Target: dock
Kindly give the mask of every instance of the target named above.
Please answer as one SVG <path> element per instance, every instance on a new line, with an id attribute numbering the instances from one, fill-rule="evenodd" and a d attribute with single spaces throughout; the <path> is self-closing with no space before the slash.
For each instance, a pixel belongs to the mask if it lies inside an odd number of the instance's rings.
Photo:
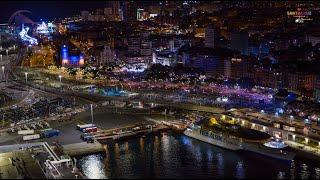
<path id="1" fill-rule="evenodd" d="M 70 156 L 75 156 L 88 154 L 93 153 L 101 152 L 105 151 L 103 145 L 98 142 L 91 143 L 83 142 L 81 143 L 77 143 L 65 145 L 63 145 L 63 149 L 64 153 L 69 155 Z"/>

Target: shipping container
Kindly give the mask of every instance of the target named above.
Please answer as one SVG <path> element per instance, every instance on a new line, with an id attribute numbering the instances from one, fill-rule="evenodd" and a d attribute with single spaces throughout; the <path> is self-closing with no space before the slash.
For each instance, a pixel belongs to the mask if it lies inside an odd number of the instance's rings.
<path id="1" fill-rule="evenodd" d="M 22 130 L 18 131 L 18 134 L 21 135 L 29 135 L 27 134 L 31 135 L 29 134 L 34 134 L 34 130 Z"/>
<path id="2" fill-rule="evenodd" d="M 40 138 L 40 134 L 36 134 L 32 135 L 29 135 L 23 136 L 23 140 L 28 141 L 26 140 L 30 140 L 39 139 Z"/>

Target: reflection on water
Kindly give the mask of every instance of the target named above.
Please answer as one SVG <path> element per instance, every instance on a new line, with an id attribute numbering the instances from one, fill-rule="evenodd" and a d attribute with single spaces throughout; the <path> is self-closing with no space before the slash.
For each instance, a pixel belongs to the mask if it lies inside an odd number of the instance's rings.
<path id="1" fill-rule="evenodd" d="M 104 165 L 102 156 L 100 155 L 88 155 L 90 156 L 83 157 L 79 162 L 81 165 L 83 171 L 86 176 L 91 179 L 98 179 L 107 178 L 107 176 L 105 173 L 105 168 L 104 170 L 105 165 Z"/>
<path id="2" fill-rule="evenodd" d="M 82 169 L 84 174 L 89 178 L 99 179 L 106 178 L 193 178 L 197 177 L 202 178 L 235 178 L 240 179 L 257 177 L 279 179 L 288 179 L 299 178 L 303 179 L 314 178 L 319 179 L 320 173 L 320 168 L 305 161 L 298 160 L 291 162 L 286 162 L 264 157 L 250 153 L 235 152 L 219 148 L 182 135 L 163 134 L 156 136 L 149 136 L 116 143 L 108 143 L 105 147 L 106 152 L 104 153 L 78 157 L 78 166 Z"/>

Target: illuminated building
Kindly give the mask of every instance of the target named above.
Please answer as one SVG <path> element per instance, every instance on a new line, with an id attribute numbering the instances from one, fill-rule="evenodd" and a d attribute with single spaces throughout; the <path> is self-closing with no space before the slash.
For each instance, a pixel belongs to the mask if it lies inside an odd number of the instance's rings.
<path id="1" fill-rule="evenodd" d="M 313 94 L 313 99 L 314 97 L 315 102 L 320 103 L 320 77 L 319 75 L 316 77 Z"/>
<path id="2" fill-rule="evenodd" d="M 41 23 L 41 24 L 37 26 L 36 31 L 36 32 L 40 34 L 44 34 L 47 35 L 52 33 L 55 32 L 56 28 L 56 27 L 53 23 L 49 23 L 47 24 L 44 22 Z"/>
<path id="3" fill-rule="evenodd" d="M 76 50 L 74 50 L 70 52 L 68 47 L 65 45 L 63 45 L 61 49 L 61 58 L 62 66 L 65 67 L 75 67 L 75 68 L 83 66 L 85 62 L 84 63 L 84 59 L 83 55 Z"/>
<path id="4" fill-rule="evenodd" d="M 150 62 L 151 61 L 152 55 L 152 43 L 151 41 L 143 40 L 142 42 L 141 40 L 140 52 L 141 56 L 146 56 L 150 58 Z"/>
<path id="5" fill-rule="evenodd" d="M 104 9 L 104 13 L 107 19 L 110 20 L 118 20 L 122 19 L 119 17 L 121 16 L 120 13 L 120 1 L 108 1 L 106 5 L 106 8 Z"/>
<path id="6" fill-rule="evenodd" d="M 154 64 L 160 64 L 164 66 L 172 66 L 176 64 L 177 63 L 176 58 L 177 60 L 175 53 L 174 53 L 170 51 L 155 51 L 157 52 L 153 53 L 153 60 L 152 60 Z"/>
<path id="7" fill-rule="evenodd" d="M 207 75 L 216 76 L 225 76 L 230 77 L 231 75 L 231 66 L 230 57 L 234 56 L 233 55 L 233 52 L 227 49 L 219 48 L 211 49 L 213 48 L 194 47 L 190 47 L 190 48 L 183 50 L 182 51 L 183 56 L 182 57 L 182 62 L 184 66 L 189 67 L 200 69 L 202 71 L 207 73 Z"/>
<path id="8" fill-rule="evenodd" d="M 68 47 L 65 45 L 63 45 L 61 52 L 62 66 L 67 66 L 69 61 L 68 52 Z"/>
<path id="9" fill-rule="evenodd" d="M 81 11 L 81 17 L 83 21 L 88 21 L 89 17 L 89 13 L 90 15 L 89 11 Z"/>
<path id="10" fill-rule="evenodd" d="M 212 48 L 214 48 L 214 29 L 211 27 L 207 27 L 205 30 L 205 39 L 204 41 L 205 47 Z"/>
<path id="11" fill-rule="evenodd" d="M 128 53 L 131 54 L 139 54 L 140 52 L 140 37 L 138 36 L 132 36 L 128 38 Z"/>
<path id="12" fill-rule="evenodd" d="M 140 21 L 146 20 L 148 18 L 149 14 L 147 12 L 146 13 L 144 9 L 137 9 L 137 20 Z"/>
<path id="13" fill-rule="evenodd" d="M 320 43 L 320 37 L 319 28 L 314 28 L 316 29 L 309 30 L 311 31 L 307 33 L 306 37 L 306 41 L 311 43 L 312 45 L 313 46 L 314 46 L 318 43 Z"/>
<path id="14" fill-rule="evenodd" d="M 137 2 L 129 1 L 125 1 L 122 9 L 123 13 L 123 20 L 129 22 L 135 21 L 137 20 L 136 16 L 137 10 Z"/>
<path id="15" fill-rule="evenodd" d="M 38 26 L 36 29 L 37 33 L 42 34 L 48 34 L 49 33 L 48 28 L 48 26 L 44 23 L 46 22 L 43 22 L 39 25 Z"/>

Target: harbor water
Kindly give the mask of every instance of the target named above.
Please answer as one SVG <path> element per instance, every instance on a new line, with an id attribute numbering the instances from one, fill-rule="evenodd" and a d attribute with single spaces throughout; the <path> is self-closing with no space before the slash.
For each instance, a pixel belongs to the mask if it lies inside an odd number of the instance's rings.
<path id="1" fill-rule="evenodd" d="M 309 162 L 309 160 L 299 159 L 292 161 L 283 161 L 247 152 L 238 152 L 227 150 L 193 139 L 181 134 L 164 133 L 160 135 L 151 135 L 144 138 L 138 138 L 122 141 L 115 143 L 107 143 L 105 147 L 106 151 L 102 153 L 93 154 L 77 157 L 77 165 L 88 178 L 96 179 L 105 178 L 179 178 L 183 179 L 200 178 L 235 178 L 239 179 L 246 178 L 267 178 L 286 179 L 290 178 L 313 179 L 320 179 L 320 164 L 315 162 Z"/>

